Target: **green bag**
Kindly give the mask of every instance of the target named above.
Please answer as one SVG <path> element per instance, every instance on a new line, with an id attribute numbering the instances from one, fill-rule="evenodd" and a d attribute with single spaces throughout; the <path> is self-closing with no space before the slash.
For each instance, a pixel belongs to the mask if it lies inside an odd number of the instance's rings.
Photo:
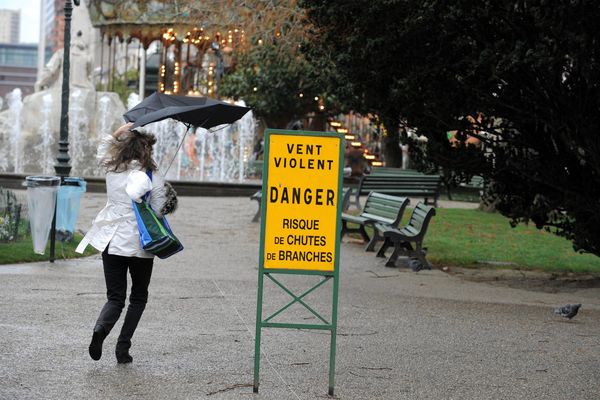
<path id="1" fill-rule="evenodd" d="M 166 217 L 158 217 L 155 212 L 147 201 L 150 194 L 149 190 L 142 198 L 140 203 L 132 201 L 137 221 L 141 245 L 143 249 L 157 256 L 162 259 L 167 258 L 184 249 L 181 243 L 173 233 L 167 221 Z M 148 169 L 147 174 L 152 180 L 152 171 Z"/>

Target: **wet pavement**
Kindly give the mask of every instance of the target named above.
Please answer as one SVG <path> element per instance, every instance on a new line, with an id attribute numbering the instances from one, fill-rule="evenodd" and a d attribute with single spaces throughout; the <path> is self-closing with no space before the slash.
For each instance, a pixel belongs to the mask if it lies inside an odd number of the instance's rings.
<path id="1" fill-rule="evenodd" d="M 148 306 L 132 342 L 133 364 L 117 365 L 114 352 L 118 330 L 108 336 L 101 361 L 92 361 L 87 353 L 92 327 L 106 298 L 100 256 L 75 260 L 0 266 L 0 399 L 312 399 L 327 398 L 329 335 L 322 331 L 264 329 L 260 394 L 252 393 L 258 254 L 260 225 L 251 222 L 257 204 L 247 198 L 181 197 L 179 211 L 169 220 L 187 250 L 167 260 L 156 260 Z M 594 288 L 544 293 L 464 280 L 437 270 L 414 273 L 407 269 L 385 268 L 385 260 L 364 252 L 362 244 L 347 238 L 341 246 L 340 281 L 335 398 L 348 399 L 600 399 L 600 289 Z M 79 226 L 84 230 L 105 201 L 104 195 L 87 193 L 83 199 Z M 291 298 L 270 284 L 265 286 L 265 310 L 275 310 Z M 552 315 L 553 306 L 575 302 L 584 303 L 580 313 L 571 322 Z M 326 286 L 306 299 L 326 316 L 330 305 L 330 286 Z M 299 293 L 318 278 L 288 277 L 282 279 Z M 311 323 L 315 318 L 295 305 L 287 320 Z"/>

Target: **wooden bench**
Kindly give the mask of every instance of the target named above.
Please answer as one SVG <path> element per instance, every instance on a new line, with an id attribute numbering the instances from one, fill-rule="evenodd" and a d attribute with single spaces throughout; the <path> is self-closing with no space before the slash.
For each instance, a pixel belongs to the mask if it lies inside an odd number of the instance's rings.
<path id="1" fill-rule="evenodd" d="M 371 170 L 370 175 L 390 175 L 403 174 L 407 175 L 414 174 L 420 174 L 422 175 L 423 173 L 413 169 L 405 169 L 394 167 L 373 167 Z"/>
<path id="2" fill-rule="evenodd" d="M 385 252 L 389 247 L 394 246 L 394 251 L 386 263 L 386 266 L 391 267 L 395 266 L 396 260 L 400 255 L 404 255 L 410 258 L 410 266 L 414 271 L 418 271 L 424 268 L 431 269 L 430 265 L 425 258 L 425 250 L 422 245 L 424 237 L 427 231 L 430 220 L 435 214 L 435 208 L 419 202 L 413 210 L 409 221 L 407 225 L 400 229 L 394 228 L 387 224 L 376 223 L 374 227 L 384 238 L 384 242 L 377 254 L 378 257 L 385 257 Z"/>
<path id="3" fill-rule="evenodd" d="M 261 215 L 261 211 L 262 191 L 258 191 L 253 194 L 250 197 L 251 200 L 255 200 L 258 204 L 258 208 L 256 213 L 251 222 L 256 222 L 260 219 Z M 342 193 L 342 210 L 345 211 L 349 208 L 351 191 L 350 188 L 344 187 Z"/>
<path id="4" fill-rule="evenodd" d="M 423 198 L 426 204 L 432 204 L 436 207 L 440 191 L 441 177 L 438 175 L 427 175 L 419 173 L 403 173 L 399 174 L 373 174 L 363 176 L 357 186 L 353 191 L 355 198 L 354 204 L 360 210 L 360 196 L 365 195 L 373 191 L 376 192 L 395 196 L 408 197 L 418 197 Z"/>
<path id="5" fill-rule="evenodd" d="M 402 218 L 403 213 L 409 202 L 409 198 L 393 196 L 375 192 L 371 192 L 368 196 L 366 200 L 365 206 L 360 215 L 353 215 L 342 212 L 342 227 L 341 238 L 347 233 L 355 232 L 360 234 L 367 244 L 366 251 L 374 251 L 375 245 L 384 238 L 375 230 L 372 238 L 369 237 L 365 229 L 369 225 L 373 226 L 376 223 L 388 225 L 393 228 L 397 228 Z M 355 224 L 359 226 L 355 228 L 349 228 L 348 223 Z"/>

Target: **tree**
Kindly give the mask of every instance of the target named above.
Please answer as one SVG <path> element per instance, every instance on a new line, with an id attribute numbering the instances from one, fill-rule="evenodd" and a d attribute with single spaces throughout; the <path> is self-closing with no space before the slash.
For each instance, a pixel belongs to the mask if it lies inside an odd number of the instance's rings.
<path id="1" fill-rule="evenodd" d="M 572 241 L 576 249 L 600 255 L 600 33 L 597 23 L 600 18 L 600 5 L 593 0 L 529 1 L 419 1 L 413 0 L 368 2 L 356 1 L 349 5 L 334 1 L 305 0 L 303 4 L 315 29 L 313 43 L 321 49 L 311 51 L 338 68 L 337 80 L 352 81 L 344 89 L 353 92 L 359 104 L 380 114 L 393 113 L 391 119 L 400 117 L 428 138 L 428 155 L 439 165 L 484 175 L 490 183 L 485 198 L 496 203 L 497 209 L 516 223 L 532 221 L 539 228 L 545 228 Z M 472 151 L 465 143 L 468 136 L 480 138 L 486 150 L 470 158 L 452 157 L 453 152 Z M 447 131 L 457 130 L 458 145 L 451 145 L 447 139 Z M 386 109 L 377 95 L 398 107 Z M 369 72 L 364 64 L 367 58 L 373 58 Z"/>
<path id="2" fill-rule="evenodd" d="M 302 23 L 305 13 L 303 9 L 298 7 L 295 0 L 246 0 L 237 5 L 237 22 L 242 24 L 249 37 L 248 45 L 244 51 L 238 54 L 234 71 L 226 75 L 220 84 L 219 94 L 223 96 L 243 99 L 270 128 L 285 128 L 292 120 L 300 119 L 310 112 L 321 112 L 318 105 L 324 105 L 324 94 L 317 78 L 318 72 L 306 59 L 299 47 L 303 40 L 306 32 Z"/>
<path id="3" fill-rule="evenodd" d="M 265 120 L 267 126 L 273 128 L 285 128 L 290 121 L 301 118 L 309 112 L 318 110 L 318 104 L 314 99 L 315 95 L 320 95 L 320 90 L 311 78 L 314 73 L 312 67 L 299 52 L 285 51 L 276 43 L 265 43 L 252 47 L 247 53 L 240 55 L 235 71 L 225 76 L 221 82 L 219 93 L 223 96 L 243 99 L 254 110 L 257 115 Z"/>
<path id="4" fill-rule="evenodd" d="M 299 3 L 307 9 L 310 35 L 305 44 L 305 53 L 310 62 L 317 68 L 325 73 L 321 74 L 322 85 L 346 106 L 364 115 L 372 114 L 377 116 L 386 129 L 383 138 L 383 150 L 388 166 L 401 166 L 401 161 L 399 127 L 401 115 L 396 90 L 389 82 L 397 75 L 395 68 L 402 50 L 393 39 L 397 21 L 394 12 L 389 7 L 397 2 L 386 0 L 373 2 L 364 0 L 348 2 L 306 0 Z"/>

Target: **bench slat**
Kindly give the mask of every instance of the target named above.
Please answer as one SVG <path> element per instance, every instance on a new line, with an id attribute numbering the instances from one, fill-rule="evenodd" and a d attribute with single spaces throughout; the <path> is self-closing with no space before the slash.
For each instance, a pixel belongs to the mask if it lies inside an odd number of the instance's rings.
<path id="1" fill-rule="evenodd" d="M 372 203 L 365 206 L 363 213 L 367 213 L 379 215 L 383 216 L 387 218 L 391 218 L 393 220 L 397 215 L 400 207 L 392 207 L 373 204 Z"/>
<path id="2" fill-rule="evenodd" d="M 360 207 L 359 197 L 370 192 L 384 193 L 389 195 L 419 197 L 430 200 L 436 205 L 440 190 L 441 178 L 439 175 L 427 175 L 413 171 L 409 172 L 405 171 L 401 172 L 393 169 L 386 169 L 384 174 L 374 173 L 361 178 L 356 189 L 356 199 L 355 204 Z"/>
<path id="3" fill-rule="evenodd" d="M 342 213 L 342 219 L 349 222 L 359 224 L 363 224 L 370 219 L 364 217 L 350 214 Z"/>
<path id="4" fill-rule="evenodd" d="M 419 208 L 415 208 L 413 212 L 413 216 L 417 219 L 421 219 L 421 220 L 425 218 L 427 214 L 427 210 L 424 210 Z"/>
<path id="5" fill-rule="evenodd" d="M 360 215 L 362 216 L 369 221 L 376 221 L 382 223 L 388 224 L 392 224 L 394 222 L 394 218 L 388 218 L 375 214 L 364 213 Z"/>
<path id="6" fill-rule="evenodd" d="M 348 232 L 356 232 L 361 234 L 365 240 L 369 242 L 365 251 L 373 251 L 375 246 L 378 241 L 383 240 L 383 237 L 375 230 L 373 237 L 369 238 L 364 226 L 376 224 L 383 224 L 387 226 L 396 227 L 400 221 L 405 208 L 409 202 L 409 198 L 389 195 L 371 191 L 366 200 L 365 206 L 359 216 L 347 216 L 342 213 L 342 236 Z M 358 228 L 347 227 L 347 223 L 356 223 L 360 225 Z"/>

